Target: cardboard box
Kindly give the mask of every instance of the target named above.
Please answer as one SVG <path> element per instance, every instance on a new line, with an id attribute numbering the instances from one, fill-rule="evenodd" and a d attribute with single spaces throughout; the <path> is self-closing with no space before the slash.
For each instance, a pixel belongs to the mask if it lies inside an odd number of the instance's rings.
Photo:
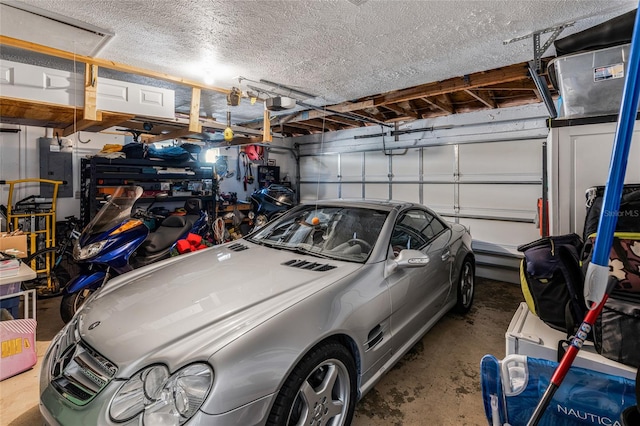
<path id="1" fill-rule="evenodd" d="M 7 234 L 0 234 L 0 251 L 6 252 L 8 254 L 15 255 L 22 258 L 27 257 L 28 252 L 27 247 L 27 235 L 7 236 Z"/>

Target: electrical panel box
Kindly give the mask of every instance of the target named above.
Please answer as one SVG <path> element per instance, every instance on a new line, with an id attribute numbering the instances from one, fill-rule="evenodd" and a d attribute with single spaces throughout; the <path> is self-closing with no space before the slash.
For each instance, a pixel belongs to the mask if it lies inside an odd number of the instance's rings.
<path id="1" fill-rule="evenodd" d="M 58 187 L 58 192 L 57 196 L 60 198 L 69 198 L 74 196 L 73 191 L 72 151 L 68 139 L 48 138 L 39 138 L 40 178 L 43 179 L 54 180 L 66 182 Z M 52 198 L 53 185 L 42 184 L 40 190 L 40 196 L 46 198 Z"/>

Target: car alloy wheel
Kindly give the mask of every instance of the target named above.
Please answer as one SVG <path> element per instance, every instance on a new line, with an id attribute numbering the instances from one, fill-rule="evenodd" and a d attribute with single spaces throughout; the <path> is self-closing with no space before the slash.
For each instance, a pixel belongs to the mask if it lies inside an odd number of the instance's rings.
<path id="1" fill-rule="evenodd" d="M 462 266 L 457 288 L 457 302 L 455 310 L 459 313 L 465 314 L 470 310 L 473 300 L 475 288 L 474 264 L 467 258 L 464 262 Z"/>
<path id="2" fill-rule="evenodd" d="M 345 347 L 337 343 L 332 342 L 315 348 L 296 366 L 286 381 L 277 398 L 269 418 L 268 425 L 289 426 L 299 425 L 320 426 L 340 426 L 350 424 L 354 412 L 356 399 L 356 379 L 355 364 L 351 355 Z"/>

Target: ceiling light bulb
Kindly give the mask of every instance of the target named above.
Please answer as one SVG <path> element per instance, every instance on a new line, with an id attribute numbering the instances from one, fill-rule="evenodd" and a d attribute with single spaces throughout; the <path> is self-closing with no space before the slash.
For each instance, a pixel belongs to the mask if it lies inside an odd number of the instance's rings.
<path id="1" fill-rule="evenodd" d="M 250 98 L 250 101 L 251 105 L 254 105 L 256 102 L 257 101 L 257 97 L 254 96 Z"/>

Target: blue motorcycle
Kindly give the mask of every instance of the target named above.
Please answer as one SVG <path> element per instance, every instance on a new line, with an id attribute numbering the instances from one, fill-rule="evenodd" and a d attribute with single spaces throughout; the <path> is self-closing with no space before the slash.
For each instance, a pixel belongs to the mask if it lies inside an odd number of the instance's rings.
<path id="1" fill-rule="evenodd" d="M 89 296 L 111 278 L 141 267 L 170 257 L 172 249 L 177 241 L 192 233 L 205 236 L 209 230 L 208 214 L 202 209 L 201 199 L 191 198 L 185 201 L 185 215 L 171 215 L 163 219 L 150 212 L 150 208 L 133 210 L 136 202 L 144 192 L 139 186 L 118 187 L 83 231 L 74 248 L 74 259 L 81 270 L 80 274 L 69 281 L 63 292 L 60 311 L 63 322 L 68 323 Z M 161 219 L 158 227 L 150 225 Z M 152 232 L 150 227 L 155 228 Z"/>

